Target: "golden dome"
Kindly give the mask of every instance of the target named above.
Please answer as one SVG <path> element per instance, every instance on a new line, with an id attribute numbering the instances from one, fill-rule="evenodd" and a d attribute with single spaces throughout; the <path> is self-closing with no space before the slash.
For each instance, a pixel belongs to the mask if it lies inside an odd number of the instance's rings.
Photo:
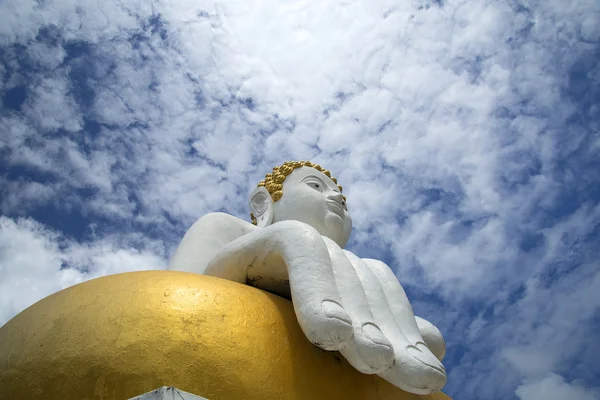
<path id="1" fill-rule="evenodd" d="M 49 296 L 25 310 L 0 328 L 0 381 L 1 395 L 11 399 L 126 399 L 163 386 L 172 386 L 211 399 L 449 399 L 443 393 L 421 396 L 406 393 L 374 375 L 365 375 L 355 370 L 336 352 L 325 352 L 310 344 L 299 327 L 290 301 L 251 287 L 208 276 L 172 271 L 145 271 L 107 276 L 82 283 Z"/>

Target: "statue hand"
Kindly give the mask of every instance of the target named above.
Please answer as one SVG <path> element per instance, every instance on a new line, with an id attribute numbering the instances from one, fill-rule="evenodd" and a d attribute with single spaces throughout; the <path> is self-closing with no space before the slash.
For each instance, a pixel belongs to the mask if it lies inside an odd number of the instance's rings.
<path id="1" fill-rule="evenodd" d="M 425 394 L 440 390 L 446 380 L 445 370 L 439 361 L 430 351 L 422 338 L 410 304 L 400 284 L 390 269 L 382 262 L 375 260 L 362 260 L 349 251 L 342 250 L 334 241 L 324 237 L 330 256 L 338 290 L 341 296 L 343 305 L 352 318 L 354 331 L 353 339 L 340 352 L 354 367 L 364 373 L 376 373 L 397 386 L 415 394 Z M 429 332 L 439 332 L 434 326 L 422 320 Z"/>

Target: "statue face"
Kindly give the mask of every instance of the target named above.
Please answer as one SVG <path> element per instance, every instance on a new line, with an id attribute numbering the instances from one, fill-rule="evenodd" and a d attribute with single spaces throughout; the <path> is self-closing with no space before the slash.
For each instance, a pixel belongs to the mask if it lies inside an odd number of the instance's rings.
<path id="1" fill-rule="evenodd" d="M 283 195 L 280 200 L 273 204 L 273 222 L 288 220 L 297 220 L 305 223 L 316 229 L 320 234 L 333 240 L 343 248 L 349 239 L 352 226 L 352 221 L 348 213 L 343 196 L 340 192 L 338 187 L 329 177 L 313 168 L 304 166 L 293 171 L 283 182 Z"/>

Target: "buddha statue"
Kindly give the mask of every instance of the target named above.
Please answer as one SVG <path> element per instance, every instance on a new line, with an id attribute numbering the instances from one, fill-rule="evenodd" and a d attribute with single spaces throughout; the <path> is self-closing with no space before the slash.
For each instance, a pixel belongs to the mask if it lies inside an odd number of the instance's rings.
<path id="1" fill-rule="evenodd" d="M 423 395 L 440 391 L 446 381 L 446 372 L 441 362 L 445 353 L 445 343 L 439 330 L 431 323 L 414 315 L 410 302 L 394 273 L 385 263 L 374 259 L 360 258 L 344 248 L 349 238 L 352 226 L 345 195 L 330 172 L 311 162 L 285 162 L 272 170 L 250 195 L 251 223 L 224 213 L 207 214 L 194 223 L 185 235 L 170 261 L 169 270 L 184 271 L 213 276 L 253 286 L 291 299 L 298 323 L 307 339 L 323 350 L 340 352 L 355 369 L 365 374 L 376 374 L 397 387 L 411 393 Z"/>

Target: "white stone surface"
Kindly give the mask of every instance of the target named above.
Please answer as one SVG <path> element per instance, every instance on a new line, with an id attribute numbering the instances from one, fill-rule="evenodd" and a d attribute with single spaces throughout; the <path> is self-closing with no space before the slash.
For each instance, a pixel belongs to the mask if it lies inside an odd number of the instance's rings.
<path id="1" fill-rule="evenodd" d="M 314 344 L 326 350 L 338 350 L 359 371 L 371 374 L 376 373 L 398 387 L 416 394 L 427 394 L 440 390 L 446 382 L 446 373 L 440 361 L 445 353 L 444 341 L 438 329 L 426 320 L 415 318 L 410 302 L 392 270 L 381 261 L 360 258 L 343 248 L 349 239 L 352 222 L 338 187 L 329 177 L 313 168 L 304 166 L 293 171 L 283 182 L 283 196 L 275 203 L 265 187 L 259 187 L 250 195 L 250 209 L 257 219 L 257 226 L 227 214 L 213 213 L 200 218 L 187 232 L 169 264 L 169 269 L 200 273 L 248 284 L 286 296 L 291 296 L 298 321 L 307 338 Z"/>
<path id="2" fill-rule="evenodd" d="M 158 389 L 152 391 L 129 399 L 130 400 L 207 400 L 206 398 L 195 395 L 178 389 L 173 387 L 167 387 L 165 386 Z"/>

